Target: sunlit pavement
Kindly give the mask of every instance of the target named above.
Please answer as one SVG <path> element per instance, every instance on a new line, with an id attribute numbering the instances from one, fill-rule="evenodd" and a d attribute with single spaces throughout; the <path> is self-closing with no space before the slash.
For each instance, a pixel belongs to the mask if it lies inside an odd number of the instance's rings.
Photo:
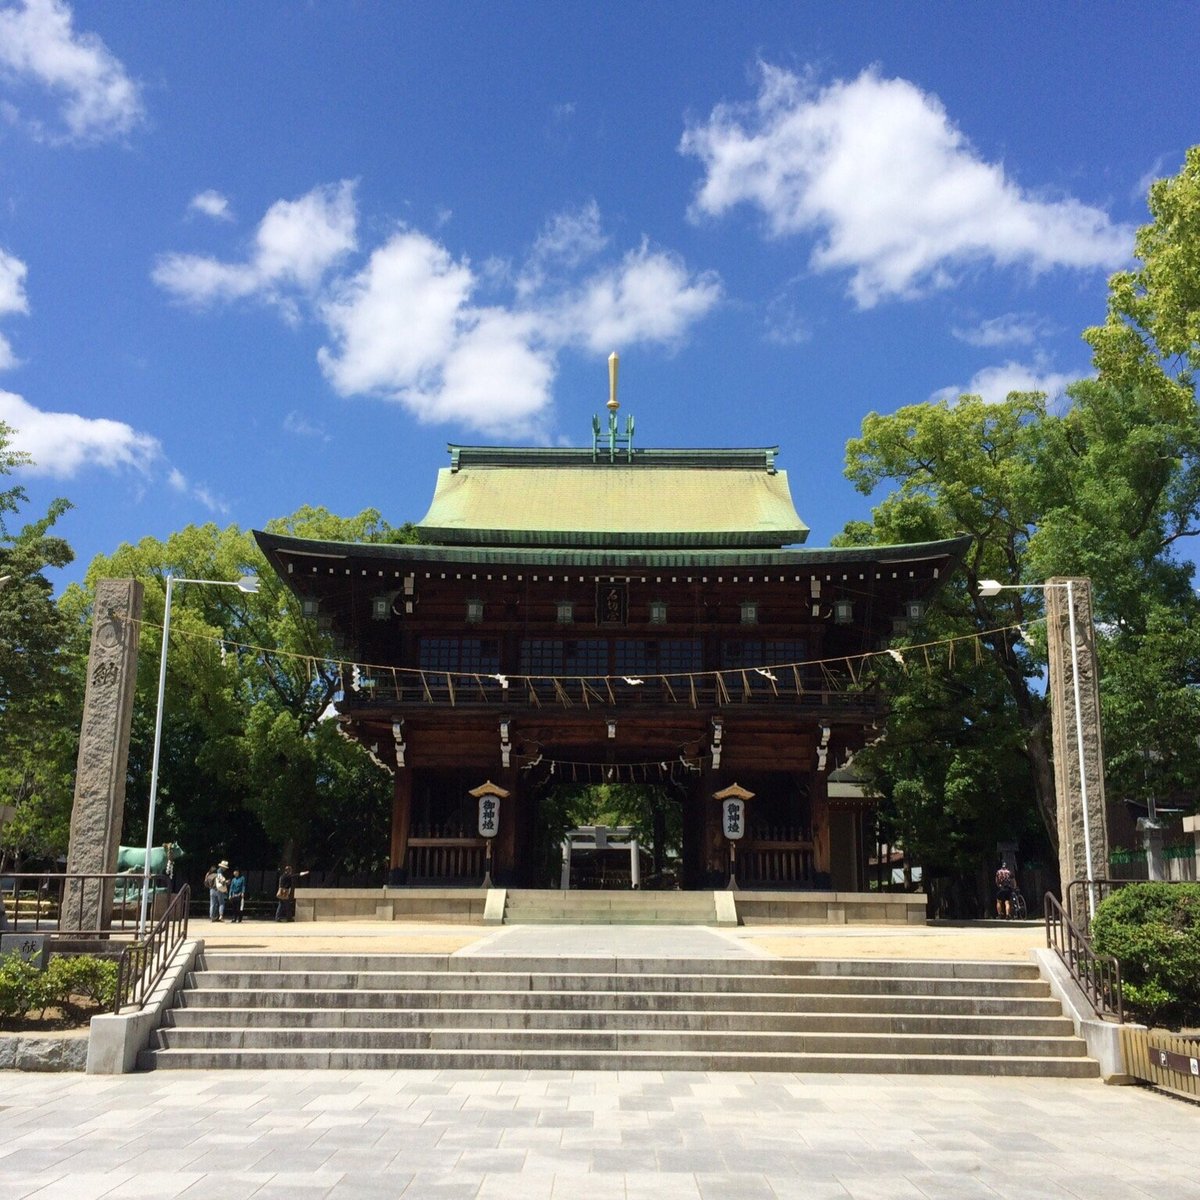
<path id="1" fill-rule="evenodd" d="M 498 1197 L 565 1200 L 792 1197 L 867 1200 L 1038 1200 L 1184 1200 L 1200 1196 L 1200 1108 L 1143 1091 L 1086 1081 L 625 1072 L 163 1072 L 123 1077 L 4 1075 L 0 1109 L 0 1199 L 112 1197 L 283 1198 Z"/>
<path id="2" fill-rule="evenodd" d="M 899 958 L 1028 961 L 1032 949 L 1046 944 L 1042 922 L 1012 923 L 992 921 L 958 925 L 902 926 L 751 925 L 732 929 L 654 925 L 537 925 L 496 927 L 406 922 L 312 922 L 276 923 L 272 921 L 214 922 L 201 918 L 189 922 L 189 937 L 203 940 L 208 948 L 226 950 L 265 950 L 282 952 L 353 951 L 409 953 L 632 954 L 698 956 L 702 954 L 763 955 L 796 958 Z"/>
<path id="3" fill-rule="evenodd" d="M 165 1071 L 121 1077 L 0 1074 L 0 1199 L 134 1197 L 257 1200 L 502 1197 L 524 1200 L 847 1198 L 854 1200 L 1200 1200 L 1200 1107 L 1140 1089 L 1079 1080 L 835 1075 L 456 1070 L 452 1071 Z M 213 923 L 193 920 L 189 934 L 216 948 L 286 952 L 331 950 L 496 955 L 887 957 L 1021 959 L 1044 940 L 1041 928 L 990 922 L 968 927 L 762 926 L 734 929 L 650 926 L 469 926 L 356 923 Z"/>

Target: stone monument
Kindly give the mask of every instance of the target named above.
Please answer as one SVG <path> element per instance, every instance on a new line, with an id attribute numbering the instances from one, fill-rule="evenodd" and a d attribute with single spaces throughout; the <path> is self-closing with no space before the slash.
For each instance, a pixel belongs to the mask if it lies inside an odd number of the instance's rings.
<path id="1" fill-rule="evenodd" d="M 1108 829 L 1091 581 L 1086 578 L 1053 578 L 1045 586 L 1049 664 L 1048 693 L 1051 709 L 1059 849 L 1060 878 L 1065 900 L 1068 885 L 1074 879 L 1106 877 L 1108 868 Z"/>
<path id="2" fill-rule="evenodd" d="M 102 874 L 115 872 L 123 819 L 128 751 L 136 683 L 138 645 L 144 586 L 136 580 L 100 580 L 97 585 L 69 843 L 67 871 L 72 874 Z M 70 887 L 64 897 L 62 927 L 100 931 L 111 924 L 113 886 L 96 883 Z"/>

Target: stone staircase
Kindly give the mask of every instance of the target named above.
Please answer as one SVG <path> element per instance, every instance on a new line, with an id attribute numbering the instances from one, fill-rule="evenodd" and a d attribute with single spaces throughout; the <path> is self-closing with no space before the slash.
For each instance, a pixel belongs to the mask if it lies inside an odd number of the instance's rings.
<path id="1" fill-rule="evenodd" d="M 407 1068 L 663 1070 L 918 1073 L 1097 1077 L 1098 1070 L 1032 965 L 961 962 L 805 961 L 750 958 L 738 959 L 237 953 L 205 951 L 140 1061 L 140 1068 Z"/>
<path id="2" fill-rule="evenodd" d="M 717 899 L 712 891 L 692 891 L 542 890 L 508 889 L 505 896 L 504 924 L 516 925 L 562 923 L 611 925 L 622 924 L 719 925 L 716 907 Z"/>

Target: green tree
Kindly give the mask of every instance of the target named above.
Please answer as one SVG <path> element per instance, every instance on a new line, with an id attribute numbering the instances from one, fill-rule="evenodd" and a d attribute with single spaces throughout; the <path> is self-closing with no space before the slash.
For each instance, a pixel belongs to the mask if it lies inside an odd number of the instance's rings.
<path id="1" fill-rule="evenodd" d="M 50 857 L 65 852 L 69 828 L 75 748 L 82 694 L 82 673 L 73 669 L 71 627 L 54 602 L 47 570 L 66 566 L 74 557 L 66 541 L 52 532 L 55 522 L 71 505 L 64 499 L 54 500 L 45 516 L 13 531 L 8 521 L 28 500 L 23 488 L 15 486 L 0 491 L 0 636 L 0 802 L 15 808 L 16 816 L 0 833 L 0 856 Z M 11 448 L 11 428 L 0 422 L 0 477 L 30 463 L 29 456 Z"/>
<path id="2" fill-rule="evenodd" d="M 938 681 L 913 673 L 893 681 L 895 703 L 886 738 L 862 757 L 888 797 L 885 813 L 914 845 L 943 818 L 947 836 L 926 852 L 951 859 L 969 844 L 952 836 L 956 798 L 975 797 L 970 817 L 981 853 L 988 853 L 996 795 L 1033 797 L 1050 841 L 1055 837 L 1054 790 L 1047 715 L 1040 676 L 1046 671 L 1042 594 L 1036 587 L 984 599 L 977 592 L 981 578 L 1033 585 L 1060 574 L 1092 578 L 1101 662 L 1102 711 L 1111 785 L 1130 795 L 1155 787 L 1194 797 L 1200 762 L 1194 731 L 1200 690 L 1200 613 L 1191 564 L 1179 551 L 1200 531 L 1200 420 L 1192 377 L 1200 354 L 1200 149 L 1191 150 L 1180 176 L 1154 184 L 1149 201 L 1154 221 L 1137 234 L 1140 268 L 1112 277 L 1107 322 L 1085 333 L 1094 353 L 1098 378 L 1072 386 L 1062 407 L 1050 412 L 1043 396 L 1014 394 L 992 406 L 973 396 L 868 416 L 847 449 L 847 474 L 865 495 L 886 484 L 893 488 L 866 522 L 847 527 L 845 541 L 885 543 L 969 534 L 972 539 L 962 569 L 944 589 L 922 637 L 975 636 L 985 653 L 979 664 L 960 661 Z M 997 762 L 977 757 L 991 744 Z M 1155 778 L 1143 779 L 1150 761 Z"/>
<path id="3" fill-rule="evenodd" d="M 1106 322 L 1085 332 L 1101 379 L 1132 390 L 1145 390 L 1157 396 L 1163 408 L 1185 416 L 1195 403 L 1194 372 L 1200 364 L 1200 145 L 1188 149 L 1182 169 L 1176 176 L 1153 183 L 1147 202 L 1153 221 L 1139 229 L 1134 247 L 1141 266 L 1111 276 Z"/>
<path id="4" fill-rule="evenodd" d="M 1019 577 L 1039 513 L 1039 459 L 1044 445 L 1045 401 L 1040 395 L 1013 394 L 1004 404 L 986 404 L 979 396 L 906 407 L 889 416 L 872 413 L 864 420 L 862 436 L 847 443 L 847 475 L 866 495 L 887 481 L 897 486 L 873 511 L 873 522 L 851 524 L 841 542 L 892 544 L 969 534 L 972 540 L 961 569 L 945 587 L 919 635 L 923 641 L 976 635 L 986 654 L 986 668 L 960 654 L 941 688 L 926 685 L 918 669 L 892 680 L 895 707 L 886 738 L 862 757 L 862 765 L 873 772 L 888 798 L 897 834 L 935 850 L 937 835 L 937 798 L 944 795 L 947 777 L 958 780 L 961 836 L 950 859 L 961 866 L 966 857 L 989 858 L 994 850 L 990 799 L 997 789 L 1036 804 L 1048 833 L 1055 829 L 1053 776 L 1044 699 L 1032 683 L 1040 668 L 1016 629 L 1027 603 L 1015 592 L 1016 619 L 978 596 L 981 579 Z M 1021 745 L 1023 762 L 1006 756 L 1004 779 L 973 791 L 966 781 L 979 777 L 978 754 L 991 738 L 1004 746 Z M 988 721 L 981 724 L 976 696 L 989 700 Z M 921 750 L 939 741 L 945 753 L 931 756 Z"/>
<path id="5" fill-rule="evenodd" d="M 331 707 L 341 688 L 341 676 L 327 640 L 301 615 L 299 603 L 264 560 L 250 532 L 210 525 L 187 527 L 163 541 L 149 538 L 92 561 L 85 588 L 68 589 L 62 604 L 81 621 L 88 617 L 91 589 L 100 577 L 134 577 L 146 584 L 124 841 L 141 842 L 148 795 L 166 574 L 205 580 L 235 580 L 247 573 L 259 576 L 260 592 L 251 596 L 230 588 L 180 585 L 174 590 L 163 725 L 156 840 L 176 840 L 200 859 L 222 854 L 263 865 L 280 857 L 332 870 L 378 869 L 384 863 L 391 782 L 361 747 L 339 736 Z M 406 528 L 391 528 L 374 509 L 345 520 L 318 508 L 305 508 L 268 526 L 274 531 L 342 541 L 400 540 L 410 536 Z"/>

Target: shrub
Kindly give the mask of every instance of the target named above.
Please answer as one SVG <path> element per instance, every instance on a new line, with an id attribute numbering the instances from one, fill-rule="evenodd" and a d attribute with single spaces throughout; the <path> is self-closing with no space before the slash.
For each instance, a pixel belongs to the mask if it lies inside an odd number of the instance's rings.
<path id="1" fill-rule="evenodd" d="M 111 1005 L 116 993 L 118 969 L 116 962 L 87 955 L 72 957 L 56 957 L 51 959 L 46 972 L 46 988 L 56 998 L 55 1003 L 67 1004 L 72 996 L 84 997 L 98 1007 L 105 1008 Z"/>
<path id="2" fill-rule="evenodd" d="M 108 1007 L 112 1002 L 117 988 L 117 963 L 86 955 L 75 957 L 53 957 L 44 972 L 13 952 L 0 961 L 0 1016 L 21 1018 L 32 1012 L 41 1013 L 52 1007 L 79 1011 L 72 998 L 80 996 L 96 1007 Z"/>
<path id="3" fill-rule="evenodd" d="M 45 991 L 41 971 L 14 951 L 0 960 L 0 1016 L 11 1017 L 21 1017 L 34 1008 L 46 1008 L 43 998 Z"/>
<path id="4" fill-rule="evenodd" d="M 1128 1004 L 1150 1022 L 1173 1024 L 1200 1021 L 1200 883 L 1138 883 L 1125 886 L 1106 898 L 1098 907 L 1092 925 L 1092 941 L 1097 952 L 1114 955 L 1120 963 L 1124 996 Z"/>

